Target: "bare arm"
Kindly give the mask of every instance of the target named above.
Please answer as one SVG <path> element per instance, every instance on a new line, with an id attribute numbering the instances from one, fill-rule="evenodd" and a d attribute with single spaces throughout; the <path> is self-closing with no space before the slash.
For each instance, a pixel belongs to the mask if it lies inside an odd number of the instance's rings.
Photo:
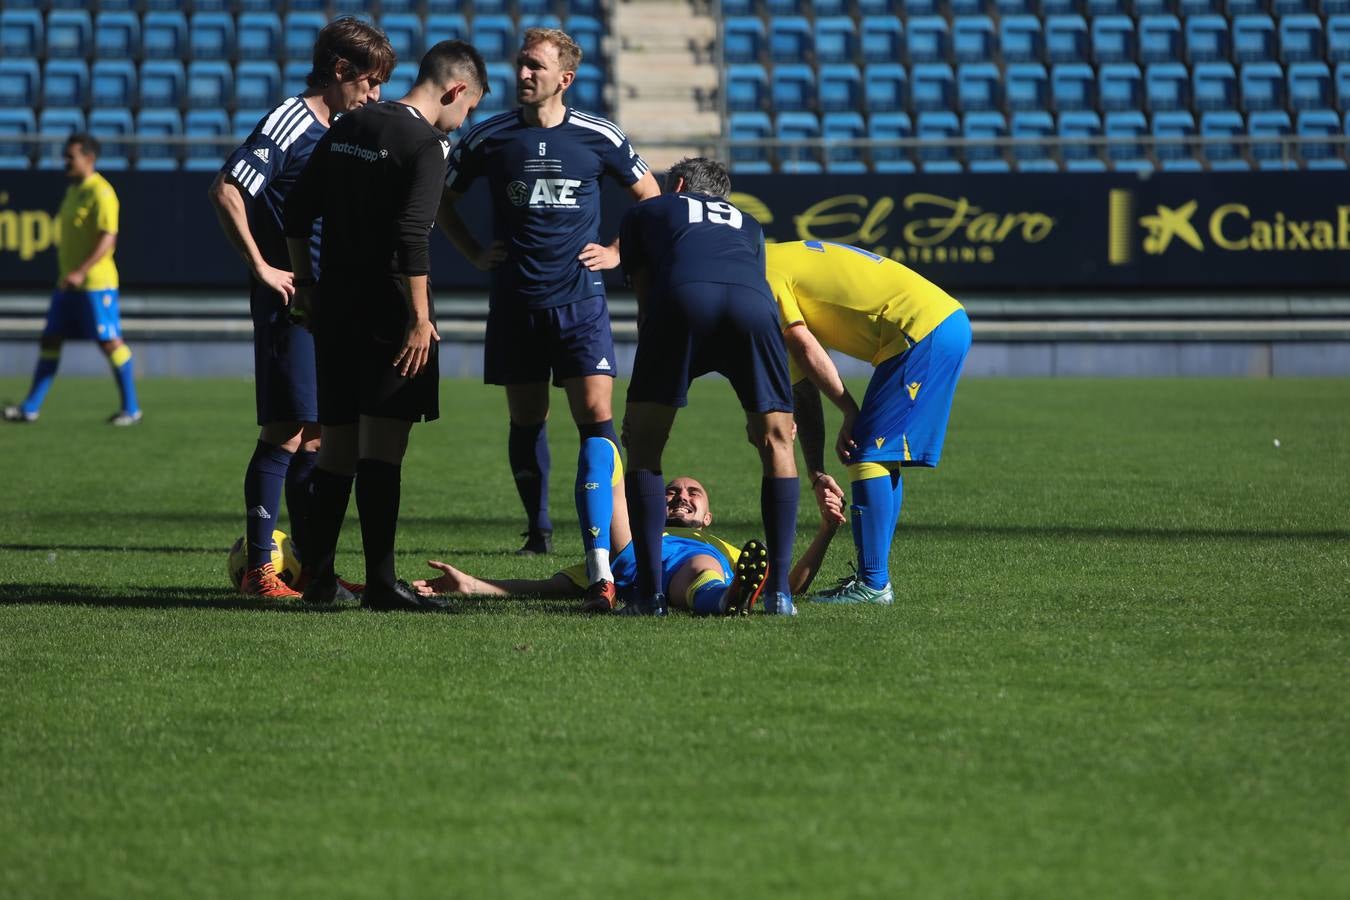
<path id="1" fill-rule="evenodd" d="M 267 264 L 251 234 L 247 219 L 247 210 L 242 192 L 236 184 L 220 172 L 209 189 L 208 196 L 224 234 L 256 279 L 278 292 L 284 303 L 288 303 L 294 291 L 292 276 L 290 272 L 275 268 Z"/>
<path id="2" fill-rule="evenodd" d="M 821 508 L 821 520 L 820 525 L 811 543 L 789 572 L 789 587 L 792 593 L 797 594 L 804 593 L 809 587 L 822 565 L 828 548 L 843 519 L 843 504 L 842 497 L 828 494 Z"/>
<path id="3" fill-rule="evenodd" d="M 79 289 L 83 284 L 91 268 L 114 249 L 117 239 L 116 233 L 104 231 L 99 233 L 99 238 L 89 255 L 62 280 L 61 288 L 70 290 Z"/>
<path id="4" fill-rule="evenodd" d="M 856 445 L 851 435 L 859 410 L 857 403 L 848 391 L 827 351 L 803 323 L 799 322 L 789 327 L 784 335 L 786 346 L 794 361 L 807 377 L 843 414 L 843 421 L 835 447 L 837 455 L 845 464 L 849 464 L 849 455 Z"/>
<path id="5" fill-rule="evenodd" d="M 556 573 L 549 579 L 518 579 L 496 580 L 479 578 L 457 569 L 441 561 L 429 560 L 427 565 L 443 573 L 435 578 L 414 581 L 413 586 L 421 595 L 448 594 L 471 596 L 522 596 L 577 597 L 582 595 L 582 591 L 562 572 Z"/>
<path id="6" fill-rule="evenodd" d="M 437 213 L 437 221 L 442 231 L 459 252 L 472 264 L 481 271 L 487 271 L 504 261 L 508 257 L 505 248 L 501 242 L 494 242 L 486 247 L 480 244 L 457 211 L 456 205 L 463 195 L 451 190 L 447 187 L 443 189 Z"/>

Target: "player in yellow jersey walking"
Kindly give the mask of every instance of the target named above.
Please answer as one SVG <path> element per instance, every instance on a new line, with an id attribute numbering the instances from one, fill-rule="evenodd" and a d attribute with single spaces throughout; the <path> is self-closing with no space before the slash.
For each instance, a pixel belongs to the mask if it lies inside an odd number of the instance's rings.
<path id="1" fill-rule="evenodd" d="M 69 138 L 63 151 L 67 176 L 71 181 L 59 210 L 58 279 L 41 339 L 39 357 L 29 394 L 22 405 L 4 407 L 3 419 L 12 422 L 35 422 L 58 368 L 62 344 L 67 338 L 96 340 L 109 361 L 120 392 L 121 408 L 107 420 L 111 425 L 132 426 L 141 420 L 132 373 L 132 352 L 122 339 L 118 304 L 119 282 L 113 255 L 118 233 L 119 201 L 110 183 L 95 170 L 100 143 L 88 134 L 75 134 Z"/>
<path id="2" fill-rule="evenodd" d="M 901 264 L 848 245 L 808 241 L 767 245 L 767 279 L 777 301 L 793 371 L 795 412 L 803 452 L 817 501 L 824 504 L 827 493 L 842 497 L 842 489 L 824 470 L 824 433 L 819 394 L 823 393 L 844 415 L 835 449 L 848 471 L 853 509 L 851 522 L 857 554 L 857 573 L 812 600 L 835 603 L 893 603 L 888 563 L 890 545 L 903 500 L 902 466 L 938 466 L 957 380 L 971 344 L 971 327 L 963 307 L 941 289 Z M 832 349 L 876 367 L 860 406 L 849 393 L 827 351 Z"/>

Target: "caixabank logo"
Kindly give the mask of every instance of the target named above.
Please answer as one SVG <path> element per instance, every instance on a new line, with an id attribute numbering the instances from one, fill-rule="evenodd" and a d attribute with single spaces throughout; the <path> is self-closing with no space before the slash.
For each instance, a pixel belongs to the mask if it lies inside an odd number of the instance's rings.
<path id="1" fill-rule="evenodd" d="M 1108 261 L 1113 265 L 1129 265 L 1137 261 L 1139 252 L 1150 258 L 1170 254 L 1208 253 L 1323 252 L 1350 251 L 1350 205 L 1336 205 L 1322 215 L 1291 214 L 1287 210 L 1264 208 L 1246 202 L 1221 202 L 1204 209 L 1198 199 L 1188 199 L 1173 205 L 1159 203 L 1140 214 L 1134 191 L 1115 188 L 1108 193 Z"/>

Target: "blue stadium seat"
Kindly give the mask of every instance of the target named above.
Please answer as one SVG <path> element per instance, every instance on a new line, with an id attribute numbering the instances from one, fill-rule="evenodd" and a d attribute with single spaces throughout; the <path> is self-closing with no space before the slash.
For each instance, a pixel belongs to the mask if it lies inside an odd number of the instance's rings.
<path id="1" fill-rule="evenodd" d="M 419 15 L 403 13 L 382 14 L 378 22 L 378 27 L 384 31 L 399 60 L 419 60 L 424 51 L 423 40 L 423 22 Z"/>
<path id="2" fill-rule="evenodd" d="M 425 41 L 428 48 L 442 41 L 449 40 L 467 40 L 472 36 L 465 16 L 461 14 L 448 13 L 444 14 L 427 15 L 424 25 Z"/>
<path id="3" fill-rule="evenodd" d="M 42 110 L 37 119 L 37 130 L 41 134 L 66 136 L 86 131 L 86 122 L 83 110 L 76 108 L 49 107 Z M 38 149 L 37 168 L 55 170 L 64 168 L 63 147 L 55 143 L 48 143 Z"/>
<path id="4" fill-rule="evenodd" d="M 404 61 L 396 64 L 391 72 L 388 80 L 381 88 L 381 96 L 391 99 L 396 99 L 405 95 L 411 88 L 417 76 L 418 63 Z M 485 101 L 494 94 L 498 94 L 500 79 L 490 67 L 488 74 L 488 80 L 492 92 L 483 100 Z"/>
<path id="5" fill-rule="evenodd" d="M 224 139 L 232 137 L 230 120 L 224 109 L 215 110 L 193 110 L 188 113 L 184 122 L 184 133 L 187 138 L 209 139 Z M 213 143 L 189 143 L 186 148 L 186 155 L 183 165 L 184 170 L 203 171 L 214 171 L 223 164 L 226 148 L 223 144 Z"/>
<path id="6" fill-rule="evenodd" d="M 382 14 L 389 14 L 393 13 L 402 14 L 415 14 L 419 12 L 419 4 L 418 0 L 381 0 L 380 9 Z"/>
<path id="7" fill-rule="evenodd" d="M 147 59 L 181 59 L 186 56 L 188 31 L 187 19 L 182 12 L 159 11 L 146 13 L 142 21 L 142 56 Z"/>
<path id="8" fill-rule="evenodd" d="M 1222 14 L 1222 0 L 1180 0 L 1179 11 L 1183 17 L 1191 17 L 1199 15 L 1217 15 Z"/>
<path id="9" fill-rule="evenodd" d="M 1083 13 L 1085 6 L 1084 0 L 1040 0 L 1040 11 L 1042 16 L 1063 15 L 1075 15 Z"/>
<path id="10" fill-rule="evenodd" d="M 1060 63 L 1051 68 L 1051 95 L 1054 108 L 1059 112 L 1093 109 L 1096 105 L 1096 76 L 1091 66 L 1083 63 Z"/>
<path id="11" fill-rule="evenodd" d="M 954 108 L 954 76 L 951 66 L 945 63 L 925 63 L 911 66 L 911 83 L 912 105 L 916 112 L 950 110 Z"/>
<path id="12" fill-rule="evenodd" d="M 260 108 L 240 108 L 234 114 L 231 121 L 232 127 L 231 132 L 234 139 L 240 142 L 252 133 L 263 118 L 271 110 Z"/>
<path id="13" fill-rule="evenodd" d="M 883 63 L 896 62 L 901 58 L 904 41 L 904 33 L 901 21 L 894 16 L 872 16 L 862 19 L 860 30 L 860 45 L 864 63 Z"/>
<path id="14" fill-rule="evenodd" d="M 762 112 L 738 112 L 730 115 L 728 125 L 728 135 L 731 140 L 765 140 L 772 137 L 772 125 L 768 115 Z M 772 169 L 769 150 L 763 146 L 731 146 L 730 150 L 732 171 L 739 173 L 770 173 Z"/>
<path id="15" fill-rule="evenodd" d="M 320 30 L 328 23 L 326 17 L 322 13 L 302 12 L 291 12 L 286 15 L 283 24 L 282 50 L 285 59 L 297 61 L 312 59 L 314 43 Z"/>
<path id="16" fill-rule="evenodd" d="M 862 95 L 862 79 L 858 67 L 850 63 L 825 64 L 819 68 L 819 101 L 821 110 L 826 113 L 835 112 L 855 111 L 861 107 Z"/>
<path id="17" fill-rule="evenodd" d="M 1317 109 L 1330 106 L 1332 102 L 1332 92 L 1331 71 L 1324 62 L 1301 62 L 1291 64 L 1287 71 L 1287 82 L 1289 106 L 1296 111 Z"/>
<path id="18" fill-rule="evenodd" d="M 194 12 L 190 20 L 188 42 L 191 58 L 199 60 L 230 60 L 234 54 L 235 28 L 234 17 L 227 12 Z"/>
<path id="19" fill-rule="evenodd" d="M 851 4 L 846 0 L 817 0 L 812 4 L 816 18 L 839 16 L 851 16 Z"/>
<path id="20" fill-rule="evenodd" d="M 903 0 L 899 4 L 898 12 L 908 18 L 919 16 L 932 16 L 939 15 L 941 11 L 939 0 Z"/>
<path id="21" fill-rule="evenodd" d="M 101 59 L 94 62 L 91 73 L 92 96 L 91 101 L 93 107 L 128 107 L 133 105 L 137 96 L 137 75 L 135 66 L 130 60 L 122 59 L 105 60 Z"/>
<path id="22" fill-rule="evenodd" d="M 769 54 L 772 61 L 786 63 L 801 62 L 813 58 L 814 50 L 814 35 L 810 24 L 804 17 L 793 16 L 773 19 L 769 28 L 768 40 Z"/>
<path id="23" fill-rule="evenodd" d="M 1205 62 L 1226 61 L 1229 56 L 1229 40 L 1227 20 L 1220 16 L 1210 15 L 1197 15 L 1185 20 L 1185 32 L 1188 60 L 1193 64 Z"/>
<path id="24" fill-rule="evenodd" d="M 184 91 L 185 73 L 181 62 L 174 60 L 151 60 L 142 64 L 140 75 L 140 105 L 145 108 L 175 108 L 181 105 Z"/>
<path id="25" fill-rule="evenodd" d="M 1292 143 L 1285 140 L 1253 140 L 1251 147 L 1252 158 L 1258 169 L 1268 170 L 1297 169 L 1298 165 Z M 1248 133 L 1253 138 L 1287 138 L 1294 132 L 1288 113 L 1283 110 L 1267 110 L 1252 113 L 1248 120 Z"/>
<path id="26" fill-rule="evenodd" d="M 1285 105 L 1285 77 L 1283 68 L 1276 62 L 1252 62 L 1242 65 L 1239 73 L 1242 109 L 1248 112 L 1279 108 Z"/>
<path id="27" fill-rule="evenodd" d="M 83 60 L 65 59 L 48 60 L 43 69 L 42 90 L 43 105 L 48 106 L 82 107 L 87 103 L 90 78 L 88 66 Z"/>
<path id="28" fill-rule="evenodd" d="M 927 142 L 919 145 L 917 154 L 921 171 L 928 173 L 959 173 L 963 171 L 957 147 L 951 142 L 960 136 L 961 128 L 957 115 L 948 111 L 929 111 L 918 114 L 916 126 L 916 135 L 919 140 Z"/>
<path id="29" fill-rule="evenodd" d="M 285 63 L 282 72 L 282 82 L 281 97 L 288 97 L 298 95 L 306 89 L 306 79 L 311 69 L 311 62 L 305 61 L 290 61 Z M 385 95 L 386 86 L 382 86 L 381 96 Z"/>
<path id="30" fill-rule="evenodd" d="M 1256 62 L 1276 60 L 1275 43 L 1275 28 L 1272 19 L 1265 15 L 1247 15 L 1234 18 L 1232 25 L 1232 55 L 1235 62 Z"/>
<path id="31" fill-rule="evenodd" d="M 1327 44 L 1327 59 L 1332 62 L 1341 62 L 1350 61 L 1350 14 L 1329 16 L 1326 24 Z"/>
<path id="32" fill-rule="evenodd" d="M 233 68 L 226 62 L 218 60 L 197 60 L 190 63 L 187 72 L 187 107 L 198 109 L 223 109 L 232 103 L 232 90 L 235 79 Z"/>
<path id="33" fill-rule="evenodd" d="M 1278 17 L 1296 14 L 1313 13 L 1317 12 L 1315 0 L 1272 0 L 1272 14 Z"/>
<path id="34" fill-rule="evenodd" d="M 1001 104 L 1001 93 L 1002 75 L 997 65 L 991 62 L 961 64 L 957 73 L 957 95 L 960 108 L 967 113 L 972 112 L 998 109 Z"/>
<path id="35" fill-rule="evenodd" d="M 235 82 L 236 102 L 241 108 L 268 108 L 281 101 L 281 73 L 275 62 L 253 61 L 244 61 L 237 66 Z"/>
<path id="36" fill-rule="evenodd" d="M 876 15 L 894 15 L 899 14 L 901 5 L 900 0 L 857 0 L 859 14 L 863 16 Z"/>
<path id="37" fill-rule="evenodd" d="M 143 0 L 143 6 L 146 11 L 156 11 L 185 12 L 191 4 L 188 0 Z"/>
<path id="38" fill-rule="evenodd" d="M 1102 127 L 1100 118 L 1096 112 L 1087 110 L 1077 110 L 1062 113 L 1059 118 L 1058 134 L 1063 138 L 1099 138 L 1102 134 Z M 1101 143 L 1067 143 L 1062 146 L 1061 153 L 1066 171 L 1105 171 L 1106 165 L 1099 155 Z"/>
<path id="39" fill-rule="evenodd" d="M 885 113 L 873 113 L 868 119 L 868 137 L 875 142 L 891 140 L 905 140 L 913 138 L 913 129 L 910 117 L 905 112 L 887 112 Z M 873 170 L 879 173 L 913 173 L 915 169 L 910 149 L 900 146 L 874 146 L 871 151 Z"/>
<path id="40" fill-rule="evenodd" d="M 603 115 L 607 110 L 604 95 L 605 80 L 601 69 L 593 63 L 583 62 L 579 68 L 575 79 L 569 90 L 572 104 L 581 110 Z"/>
<path id="41" fill-rule="evenodd" d="M 820 122 L 814 113 L 799 111 L 778 113 L 776 125 L 776 135 L 779 140 L 788 142 L 804 140 L 817 139 L 821 136 Z M 822 171 L 819 149 L 815 146 L 803 145 L 780 145 L 779 152 L 780 171 L 791 173 L 817 173 Z"/>
<path id="42" fill-rule="evenodd" d="M 871 113 L 892 113 L 904 110 L 908 103 L 908 74 L 906 69 L 898 63 L 878 63 L 865 66 L 863 80 L 867 111 Z"/>
<path id="43" fill-rule="evenodd" d="M 33 56 L 42 45 L 44 32 L 42 14 L 34 9 L 4 9 L 0 14 L 0 57 L 7 58 Z"/>
<path id="44" fill-rule="evenodd" d="M 1086 0 L 1086 14 L 1093 18 L 1105 16 L 1129 16 L 1131 11 L 1125 0 Z"/>
<path id="45" fill-rule="evenodd" d="M 1101 108 L 1105 111 L 1126 110 L 1136 110 L 1142 107 L 1142 77 L 1138 66 L 1131 62 L 1103 64 L 1098 71 L 1098 91 Z"/>
<path id="46" fill-rule="evenodd" d="M 551 0 L 516 0 L 516 11 L 519 16 L 534 16 L 551 14 L 553 5 Z"/>
<path id="47" fill-rule="evenodd" d="M 1341 134 L 1341 119 L 1333 110 L 1327 109 L 1302 111 L 1297 115 L 1296 132 L 1300 136 L 1299 151 L 1307 168 L 1319 170 L 1342 170 L 1348 167 L 1343 154 L 1334 143 L 1310 140 L 1317 137 L 1335 138 Z"/>
<path id="48" fill-rule="evenodd" d="M 370 12 L 373 4 L 366 0 L 331 0 L 330 10 L 333 17 L 348 16 L 355 17 L 369 24 L 373 24 L 373 17 Z"/>
<path id="49" fill-rule="evenodd" d="M 1145 98 L 1148 109 L 1154 112 L 1188 109 L 1191 102 L 1190 75 L 1183 64 L 1175 62 L 1149 64 L 1145 72 Z"/>
<path id="50" fill-rule="evenodd" d="M 1046 110 L 1049 106 L 1048 78 L 1045 67 L 1038 63 L 1017 63 L 1008 65 L 1005 70 L 1005 91 L 1008 108 L 1013 111 L 1036 110 Z"/>
<path id="51" fill-rule="evenodd" d="M 854 20 L 848 16 L 816 17 L 815 24 L 815 49 L 817 61 L 821 63 L 838 63 L 853 62 L 857 54 L 858 42 L 858 33 Z"/>
<path id="52" fill-rule="evenodd" d="M 728 62 L 741 63 L 757 62 L 762 58 L 767 42 L 766 30 L 763 21 L 757 17 L 733 17 L 727 19 L 724 26 L 724 56 Z"/>
<path id="53" fill-rule="evenodd" d="M 1008 127 L 1003 115 L 998 112 L 972 112 L 965 115 L 963 121 L 963 135 L 967 140 L 994 139 L 1008 137 Z M 966 148 L 966 168 L 972 172 L 1009 172 L 1010 168 L 1002 147 L 997 145 L 973 145 Z"/>
<path id="54" fill-rule="evenodd" d="M 786 64 L 775 67 L 771 75 L 771 107 L 779 113 L 809 111 L 815 106 L 816 96 L 816 80 L 814 67 L 804 64 Z"/>
<path id="55" fill-rule="evenodd" d="M 1082 16 L 1069 15 L 1067 16 L 1049 16 L 1045 21 L 1046 58 L 1050 63 L 1083 62 L 1088 59 L 1088 34 L 1086 22 Z"/>
<path id="56" fill-rule="evenodd" d="M 807 11 L 808 4 L 801 0 L 762 0 L 765 12 L 770 19 L 783 17 L 804 15 Z"/>
<path id="57" fill-rule="evenodd" d="M 82 10 L 54 10 L 48 16 L 46 24 L 46 38 L 47 56 L 55 58 L 83 58 L 88 56 L 92 40 L 92 22 L 88 11 Z"/>
<path id="58" fill-rule="evenodd" d="M 485 58 L 495 60 L 514 59 L 518 49 L 515 38 L 515 21 L 508 15 L 486 15 L 478 14 L 473 19 L 471 25 L 471 40 Z"/>
<path id="59" fill-rule="evenodd" d="M 1202 154 L 1210 169 L 1217 171 L 1242 171 L 1250 168 L 1238 145 L 1230 140 L 1221 140 L 1225 138 L 1232 138 L 1243 134 L 1245 130 L 1241 114 L 1231 110 L 1205 112 L 1202 116 L 1200 126 L 1200 134 L 1204 141 L 1202 145 Z"/>
<path id="60" fill-rule="evenodd" d="M 538 28 L 557 29 L 561 28 L 561 19 L 556 15 L 523 15 L 518 18 L 512 55 L 514 59 L 514 50 L 518 49 L 523 43 L 526 31 L 531 28 Z"/>
<path id="61" fill-rule="evenodd" d="M 1226 62 L 1208 62 L 1194 65 L 1192 76 L 1192 95 L 1195 108 L 1201 111 L 1235 109 L 1237 93 L 1235 72 L 1232 65 Z"/>
<path id="62" fill-rule="evenodd" d="M 964 18 L 984 14 L 985 0 L 949 0 L 950 13 L 954 21 Z"/>
<path id="63" fill-rule="evenodd" d="M 1152 171 L 1154 167 L 1140 139 L 1148 133 L 1148 124 L 1143 113 L 1135 110 L 1108 112 L 1104 124 L 1104 134 L 1108 141 L 1105 149 L 1113 170 L 1140 172 Z"/>
<path id="64" fill-rule="evenodd" d="M 134 134 L 135 128 L 130 110 L 125 108 L 105 108 L 92 110 L 88 118 L 88 127 L 91 134 L 98 138 L 102 146 L 98 162 L 99 170 L 123 170 L 129 167 L 129 148 L 126 142 L 118 139 Z"/>
<path id="65" fill-rule="evenodd" d="M 728 65 L 726 77 L 728 109 L 733 112 L 743 112 L 759 110 L 763 108 L 769 95 L 767 72 L 763 66 L 756 63 Z"/>
<path id="66" fill-rule="evenodd" d="M 1002 57 L 1005 63 L 1039 62 L 1042 57 L 1044 44 L 1040 18 L 1034 16 L 1020 15 L 1010 15 L 1000 19 L 1000 40 Z"/>
<path id="67" fill-rule="evenodd" d="M 30 167 L 34 144 L 14 139 L 17 137 L 34 134 L 38 129 L 32 109 L 16 109 L 0 108 L 0 169 L 26 169 Z"/>
<path id="68" fill-rule="evenodd" d="M 584 15 L 571 15 L 563 22 L 563 28 L 577 43 L 583 51 L 583 59 L 600 66 L 604 56 L 603 50 L 604 26 L 596 17 Z M 432 45 L 428 40 L 427 47 Z"/>
<path id="69" fill-rule="evenodd" d="M 274 12 L 246 12 L 240 14 L 237 20 L 237 46 L 240 59 L 276 60 L 280 49 L 281 22 Z"/>
<path id="70" fill-rule="evenodd" d="M 1322 13 L 1327 16 L 1350 14 L 1350 0 L 1322 0 L 1321 7 Z"/>
<path id="71" fill-rule="evenodd" d="M 176 170 L 178 166 L 178 145 L 167 141 L 162 142 L 146 139 L 182 136 L 183 129 L 181 116 L 177 110 L 163 109 L 143 109 L 136 115 L 136 132 L 142 141 L 139 146 L 135 168 L 139 170 Z"/>
<path id="72" fill-rule="evenodd" d="M 274 0 L 235 0 L 238 11 L 242 14 L 247 13 L 266 12 L 275 10 L 281 5 Z M 293 0 L 288 5 L 291 10 L 323 11 L 326 6 L 326 0 L 322 3 L 318 0 Z"/>
<path id="73" fill-rule="evenodd" d="M 1045 172 L 1059 171 L 1059 167 L 1044 141 L 1055 134 L 1055 127 L 1052 115 L 1042 110 L 1028 110 L 1013 113 L 1010 125 L 1011 135 L 1015 142 L 1011 148 L 1016 171 Z"/>
<path id="74" fill-rule="evenodd" d="M 822 135 L 827 141 L 836 140 L 859 140 L 866 137 L 866 128 L 862 115 L 856 112 L 834 112 L 825 114 L 822 119 Z M 861 146 L 835 146 L 827 143 L 825 149 L 825 170 L 832 173 L 847 174 L 863 174 L 868 170 Z"/>
<path id="75" fill-rule="evenodd" d="M 42 79 L 38 65 L 35 59 L 0 59 L 0 107 L 36 107 Z"/>
<path id="76" fill-rule="evenodd" d="M 475 15 L 492 15 L 496 16 L 505 15 L 509 15 L 511 11 L 509 0 L 481 0 L 481 2 L 474 2 L 471 7 L 472 10 Z M 469 4 L 461 4 L 462 9 Z"/>
<path id="77" fill-rule="evenodd" d="M 1177 14 L 1178 12 L 1176 0 L 1134 0 L 1132 7 L 1133 14 L 1138 17 L 1149 15 L 1158 15 Z"/>
<path id="78" fill-rule="evenodd" d="M 1155 144 L 1155 155 L 1162 171 L 1201 171 L 1203 166 L 1194 156 L 1193 143 L 1176 143 L 1165 140 Z M 1197 134 L 1194 118 L 1188 110 L 1175 110 L 1156 113 L 1153 117 L 1152 131 L 1155 138 L 1166 139 L 1192 138 Z"/>
<path id="79" fill-rule="evenodd" d="M 959 63 L 972 62 L 987 62 L 994 59 L 995 32 L 992 20 L 988 16 L 978 15 L 954 19 L 952 45 L 953 57 Z"/>
<path id="80" fill-rule="evenodd" d="M 1279 23 L 1280 57 L 1285 63 L 1291 63 L 1324 59 L 1322 21 L 1317 15 L 1296 14 L 1283 17 Z"/>
<path id="81" fill-rule="evenodd" d="M 995 0 L 995 7 L 1000 17 L 1005 18 L 1010 16 L 1027 15 L 1034 15 L 1037 11 L 1037 5 L 1030 0 Z"/>
<path id="82" fill-rule="evenodd" d="M 911 16 L 908 20 L 908 29 L 906 33 L 906 44 L 911 64 L 946 61 L 949 54 L 949 29 L 946 19 L 939 16 Z"/>
<path id="83" fill-rule="evenodd" d="M 756 5 L 755 0 L 724 0 L 721 4 L 722 16 L 748 16 L 757 14 Z"/>
<path id="84" fill-rule="evenodd" d="M 1138 29 L 1139 59 L 1143 64 L 1177 62 L 1183 59 L 1181 25 L 1176 16 L 1168 15 L 1144 16 L 1139 20 Z"/>
<path id="85" fill-rule="evenodd" d="M 1107 15 L 1098 17 L 1093 20 L 1091 31 L 1093 58 L 1098 65 L 1133 61 L 1136 57 L 1136 41 L 1134 20 L 1126 16 Z"/>
<path id="86" fill-rule="evenodd" d="M 1230 19 L 1236 16 L 1263 13 L 1267 13 L 1269 4 L 1267 0 L 1227 0 L 1224 4 L 1224 11 Z"/>
<path id="87" fill-rule="evenodd" d="M 1340 63 L 1336 66 L 1334 75 L 1337 106 L 1343 111 L 1350 111 L 1350 63 Z"/>

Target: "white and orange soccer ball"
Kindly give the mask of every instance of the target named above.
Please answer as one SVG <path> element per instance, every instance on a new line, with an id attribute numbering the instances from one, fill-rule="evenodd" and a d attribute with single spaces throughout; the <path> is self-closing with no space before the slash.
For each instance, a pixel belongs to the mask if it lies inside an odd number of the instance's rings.
<path id="1" fill-rule="evenodd" d="M 301 563 L 290 538 L 281 530 L 274 530 L 272 536 L 273 540 L 272 563 L 277 575 L 282 582 L 292 586 L 298 583 L 302 569 Z M 245 536 L 240 536 L 230 548 L 227 559 L 227 572 L 232 583 L 236 590 L 240 588 L 247 566 L 247 549 Z"/>

